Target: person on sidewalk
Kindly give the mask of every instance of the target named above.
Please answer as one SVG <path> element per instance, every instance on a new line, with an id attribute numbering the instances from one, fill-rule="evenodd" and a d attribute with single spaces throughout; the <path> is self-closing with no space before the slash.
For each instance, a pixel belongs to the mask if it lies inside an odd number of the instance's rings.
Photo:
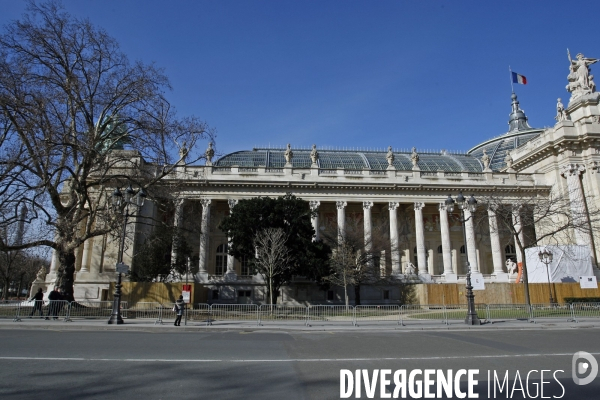
<path id="1" fill-rule="evenodd" d="M 39 311 L 40 317 L 41 319 L 43 316 L 43 312 L 42 308 L 43 304 L 43 289 L 39 287 L 37 293 L 28 301 L 34 301 L 34 305 L 31 313 L 30 314 L 29 318 L 32 318 L 36 312 L 37 311 Z"/>
<path id="2" fill-rule="evenodd" d="M 185 307 L 185 302 L 183 301 L 183 297 L 181 294 L 175 304 L 174 309 L 177 315 L 174 324 L 174 326 L 180 326 L 181 321 Z"/>
<path id="3" fill-rule="evenodd" d="M 54 320 L 58 318 L 59 309 L 62 297 L 59 291 L 59 288 L 55 286 L 53 290 L 49 293 L 48 297 L 49 303 L 46 319 L 48 321 L 51 314 Z"/>

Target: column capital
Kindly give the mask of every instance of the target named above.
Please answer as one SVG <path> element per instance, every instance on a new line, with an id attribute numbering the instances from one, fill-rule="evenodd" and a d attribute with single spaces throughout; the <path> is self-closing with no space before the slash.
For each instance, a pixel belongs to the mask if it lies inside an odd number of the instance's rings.
<path id="1" fill-rule="evenodd" d="M 174 204 L 176 207 L 180 207 L 184 205 L 185 199 L 183 198 L 178 198 L 174 200 Z"/>
<path id="2" fill-rule="evenodd" d="M 421 211 L 424 206 L 424 203 L 420 202 L 415 202 L 414 205 L 414 210 L 417 211 Z"/>
<path id="3" fill-rule="evenodd" d="M 397 202 L 389 202 L 389 203 L 388 207 L 390 211 L 393 211 L 397 209 L 399 205 L 399 203 Z"/>
<path id="4" fill-rule="evenodd" d="M 445 202 L 440 202 L 442 203 L 439 203 L 438 207 L 439 211 L 447 211 L 447 204 L 446 206 Z"/>
<path id="5" fill-rule="evenodd" d="M 347 202 L 345 201 L 337 201 L 336 203 L 336 207 L 338 210 L 343 209 L 347 206 Z"/>
<path id="6" fill-rule="evenodd" d="M 565 179 L 569 176 L 578 176 L 585 172 L 587 170 L 586 169 L 585 165 L 573 163 L 574 164 L 569 164 L 563 165 L 560 169 L 560 173 Z"/>
<path id="7" fill-rule="evenodd" d="M 312 200 L 309 203 L 309 205 L 312 212 L 317 211 L 317 210 L 320 206 L 320 201 Z"/>
<path id="8" fill-rule="evenodd" d="M 212 200 L 204 198 L 205 199 L 200 199 L 200 202 L 203 208 L 210 206 Z"/>
<path id="9" fill-rule="evenodd" d="M 371 209 L 373 205 L 373 202 L 371 201 L 363 201 L 363 209 L 366 210 Z"/>
<path id="10" fill-rule="evenodd" d="M 230 210 L 234 208 L 237 204 L 240 201 L 237 199 L 228 199 L 228 203 Z"/>

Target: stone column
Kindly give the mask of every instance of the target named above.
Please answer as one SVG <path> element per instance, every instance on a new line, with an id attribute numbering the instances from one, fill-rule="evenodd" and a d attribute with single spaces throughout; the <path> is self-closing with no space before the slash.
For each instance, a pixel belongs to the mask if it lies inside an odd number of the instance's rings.
<path id="1" fill-rule="evenodd" d="M 414 202 L 415 218 L 415 227 L 416 243 L 417 253 L 418 271 L 419 275 L 428 275 L 427 262 L 427 258 L 425 246 L 424 235 L 424 230 L 422 208 L 424 207 L 424 203 L 418 202 Z"/>
<path id="2" fill-rule="evenodd" d="M 401 268 L 400 259 L 398 230 L 397 219 L 397 214 L 398 202 L 389 202 L 390 235 L 391 253 L 392 275 L 398 275 L 402 273 Z"/>
<path id="3" fill-rule="evenodd" d="M 235 271 L 234 263 L 235 259 L 233 256 L 228 254 L 227 257 L 227 266 L 226 277 L 225 275 L 226 280 L 236 280 L 237 278 Z M 229 208 L 231 213 L 233 209 L 237 204 L 239 200 L 235 199 L 229 199 L 228 202 Z M 231 240 L 228 236 L 227 242 L 228 240 L 228 245 L 231 241 Z"/>
<path id="4" fill-rule="evenodd" d="M 443 275 L 449 274 L 453 274 L 451 250 L 450 233 L 449 229 L 448 214 L 446 204 L 443 202 L 439 204 L 440 218 L 440 225 L 442 245 L 443 267 Z"/>
<path id="5" fill-rule="evenodd" d="M 198 277 L 200 281 L 204 281 L 208 280 L 208 268 L 207 270 L 208 262 L 209 235 L 210 225 L 210 211 L 211 199 L 201 199 L 200 202 L 202 206 L 201 225 L 200 247 L 199 252 L 199 268 Z"/>
<path id="6" fill-rule="evenodd" d="M 465 231 L 467 243 L 467 255 L 469 263 L 471 268 L 471 272 L 480 273 L 477 255 L 476 243 L 474 227 L 474 215 L 466 207 L 464 211 L 465 223 Z"/>
<path id="7" fill-rule="evenodd" d="M 592 264 L 596 267 L 595 255 L 592 248 L 592 238 L 590 234 L 590 226 L 585 203 L 583 189 L 580 177 L 586 170 L 585 165 L 573 164 L 568 164 L 560 168 L 560 173 L 567 181 L 568 192 L 569 197 L 574 228 L 575 240 L 577 245 L 583 245 L 588 247 L 590 251 L 590 255 L 592 259 Z"/>
<path id="8" fill-rule="evenodd" d="M 503 267 L 502 254 L 496 212 L 496 206 L 490 205 L 488 208 L 488 223 L 490 231 L 490 237 L 493 265 L 493 274 L 496 278 L 496 282 L 508 282 L 508 274 L 504 272 Z"/>
<path id="9" fill-rule="evenodd" d="M 83 249 L 81 268 L 79 272 L 81 273 L 85 273 L 90 272 L 90 258 L 93 242 L 93 238 L 89 238 L 84 242 Z"/>
<path id="10" fill-rule="evenodd" d="M 312 241 L 316 241 L 320 240 L 319 221 L 319 213 L 318 215 L 320 205 L 320 201 L 310 201 L 309 204 L 311 211 L 317 213 L 313 216 L 311 216 L 311 220 L 313 228 L 315 232 L 315 234 Z"/>
<path id="11" fill-rule="evenodd" d="M 176 199 L 175 202 L 174 223 L 173 224 L 174 228 L 174 232 L 177 233 L 178 227 L 179 229 L 181 225 L 183 220 L 183 209 L 184 199 Z M 178 254 L 178 250 L 177 246 L 178 244 L 174 237 L 173 239 L 171 254 L 171 265 L 175 264 L 177 259 Z"/>
<path id="12" fill-rule="evenodd" d="M 524 243 L 524 235 L 523 230 L 520 213 L 521 205 L 513 205 L 512 214 L 513 222 L 513 226 L 518 235 L 520 243 Z M 521 247 L 516 238 L 514 240 L 516 253 L 517 263 L 520 268 L 522 265 Z"/>
<path id="13" fill-rule="evenodd" d="M 371 252 L 372 248 L 372 228 L 371 209 L 374 203 L 369 201 L 363 201 L 363 211 L 364 233 L 364 248 L 366 253 Z"/>
<path id="14" fill-rule="evenodd" d="M 55 250 L 53 250 L 52 253 L 52 257 L 49 274 L 56 274 L 57 272 L 58 267 L 59 263 L 58 256 L 58 252 Z"/>
<path id="15" fill-rule="evenodd" d="M 345 201 L 338 201 L 336 202 L 337 212 L 337 225 L 338 239 L 338 243 L 341 243 L 345 237 L 345 207 L 347 206 L 347 202 Z"/>

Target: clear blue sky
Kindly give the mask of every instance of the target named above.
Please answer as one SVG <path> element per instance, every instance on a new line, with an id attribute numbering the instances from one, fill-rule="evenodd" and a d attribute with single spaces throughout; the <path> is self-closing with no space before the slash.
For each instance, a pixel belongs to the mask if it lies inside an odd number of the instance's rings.
<path id="1" fill-rule="evenodd" d="M 260 146 L 298 146 L 377 147 L 466 150 L 484 140 L 506 132 L 510 104 L 509 67 L 528 78 L 527 86 L 514 86 L 532 127 L 552 126 L 558 96 L 567 104 L 569 95 L 565 90 L 568 71 L 567 46 L 573 56 L 580 51 L 589 57 L 600 58 L 600 36 L 597 29 L 600 1 L 578 1 L 570 8 L 565 1 L 348 1 L 289 1 L 113 0 L 63 1 L 71 15 L 88 18 L 114 36 L 131 59 L 138 59 L 164 67 L 174 89 L 168 96 L 181 115 L 195 114 L 218 130 L 217 147 L 220 154 Z M 26 4 L 12 0 L 0 0 L 0 25 L 21 17 Z M 600 65 L 596 64 L 591 69 L 600 79 Z"/>

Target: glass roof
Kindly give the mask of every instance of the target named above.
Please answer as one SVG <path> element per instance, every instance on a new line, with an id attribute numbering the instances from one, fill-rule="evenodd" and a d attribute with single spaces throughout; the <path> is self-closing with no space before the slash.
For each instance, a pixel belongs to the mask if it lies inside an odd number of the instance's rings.
<path id="1" fill-rule="evenodd" d="M 364 169 L 379 170 L 387 170 L 388 163 L 386 157 L 387 151 L 358 151 L 336 150 L 321 150 L 317 149 L 319 154 L 318 165 L 320 169 L 333 169 L 340 168 L 352 170 L 360 170 Z M 439 153 L 419 153 L 419 160 L 418 164 L 422 171 L 471 172 L 482 172 L 482 166 L 478 159 L 470 155 L 462 154 L 451 154 L 444 151 Z M 241 151 L 225 155 L 215 162 L 214 166 L 266 167 L 271 168 L 283 168 L 285 164 L 284 149 L 270 149 L 258 148 L 250 151 Z M 310 150 L 302 149 L 293 149 L 292 164 L 294 168 L 311 168 Z M 395 158 L 393 164 L 397 170 L 412 171 L 412 164 L 409 152 L 398 152 L 394 151 Z"/>
<path id="2" fill-rule="evenodd" d="M 485 142 L 469 150 L 468 154 L 478 159 L 482 158 L 484 148 L 491 159 L 490 168 L 494 171 L 498 171 L 504 169 L 506 166 L 504 159 L 509 151 L 521 146 L 541 133 L 544 129 L 532 129 L 527 131 L 522 131 L 515 133 L 508 133 Z"/>

